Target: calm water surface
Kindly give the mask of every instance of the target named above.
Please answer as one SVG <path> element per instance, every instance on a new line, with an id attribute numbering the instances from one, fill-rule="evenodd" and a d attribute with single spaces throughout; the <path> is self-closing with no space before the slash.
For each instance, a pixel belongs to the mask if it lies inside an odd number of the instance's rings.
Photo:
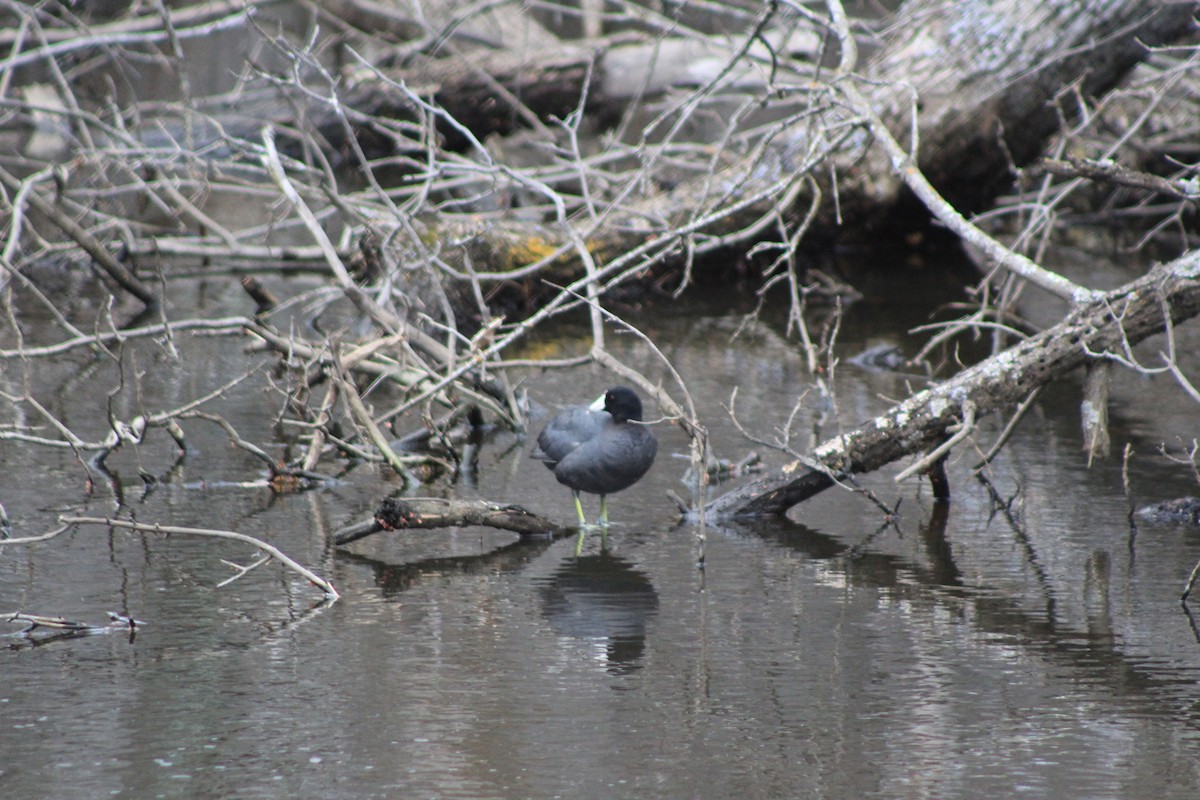
<path id="1" fill-rule="evenodd" d="M 249 563 L 254 554 L 241 545 L 85 527 L 44 544 L 0 549 L 0 610 L 55 614 L 101 624 L 108 609 L 146 621 L 134 640 L 121 633 L 31 644 L 21 637 L 0 637 L 0 795 L 7 797 L 473 798 L 992 797 L 1193 798 L 1200 789 L 1200 644 L 1177 596 L 1200 550 L 1196 528 L 1129 528 L 1118 458 L 1088 468 L 1078 441 L 1075 384 L 1048 391 L 991 475 L 997 490 L 1016 499 L 1008 514 L 993 512 L 986 489 L 967 472 L 978 453 L 966 449 L 951 466 L 955 501 L 938 507 L 918 484 L 895 485 L 891 470 L 863 481 L 890 504 L 902 498 L 897 526 L 886 526 L 874 505 L 835 489 L 794 510 L 792 519 L 700 530 L 680 525 L 667 491 L 683 494 L 686 442 L 678 430 L 659 424 L 660 459 L 648 479 L 611 499 L 612 532 L 589 537 L 579 558 L 571 540 L 522 544 L 502 533 L 470 529 L 376 535 L 337 552 L 327 544 L 332 530 L 364 517 L 399 484 L 381 471 L 360 467 L 331 489 L 287 497 L 220 484 L 252 475 L 258 467 L 209 426 L 188 425 L 196 451 L 173 469 L 169 443 L 155 441 L 114 458 L 125 492 L 99 485 L 88 500 L 83 470 L 67 455 L 0 441 L 0 496 L 20 536 L 47 530 L 58 512 L 121 513 L 145 521 L 229 528 L 264 537 L 332 579 L 344 596 L 330 607 L 292 574 L 268 565 L 220 589 L 232 562 Z M 734 341 L 739 315 L 714 315 L 700 303 L 638 321 L 685 375 L 720 455 L 735 459 L 755 448 L 774 464 L 783 458 L 743 439 L 722 408 L 736 384 L 738 420 L 758 437 L 772 439 L 809 381 L 802 360 L 770 316 Z M 1168 383 L 1122 378 L 1115 389 L 1114 447 L 1133 443 L 1132 482 L 1142 501 L 1196 492 L 1187 473 L 1155 453 L 1158 443 L 1197 436 L 1196 409 Z M 570 494 L 527 454 L 531 443 L 501 434 L 485 448 L 475 482 L 454 489 L 570 520 Z M 150 409 L 180 405 L 259 361 L 228 363 L 232 342 L 185 337 L 178 343 L 193 369 L 184 380 L 154 348 L 142 348 L 138 367 L 162 371 L 140 400 Z M 905 277 L 911 296 L 885 285 L 850 310 L 840 336 L 845 355 L 886 340 L 909 346 L 899 331 L 923 321 L 937 298 Z M 89 407 L 117 383 L 110 368 L 75 356 L 32 378 L 64 418 L 88 434 Z M 822 436 L 856 423 L 907 391 L 904 377 L 837 369 L 838 405 L 821 421 Z M 280 400 L 260 379 L 213 404 L 248 438 L 269 444 Z M 598 370 L 527 375 L 529 395 L 543 404 L 589 400 L 612 380 Z M 653 357 L 629 338 L 613 337 L 619 354 L 655 373 Z M 804 448 L 815 423 L 815 398 L 796 425 L 796 447 Z M 0 382 L 18 392 L 22 367 L 6 362 Z M 139 468 L 164 479 L 157 491 L 142 491 Z M 559 343 L 543 339 L 538 346 L 573 348 L 571 325 Z M 999 424 L 980 435 L 985 448 Z"/>

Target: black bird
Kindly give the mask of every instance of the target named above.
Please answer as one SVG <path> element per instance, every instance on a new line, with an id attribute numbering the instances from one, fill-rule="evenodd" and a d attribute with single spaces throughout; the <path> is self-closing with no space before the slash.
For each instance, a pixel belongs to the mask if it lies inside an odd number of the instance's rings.
<path id="1" fill-rule="evenodd" d="M 642 422 L 642 403 L 633 389 L 619 386 L 611 388 L 590 406 L 572 406 L 563 410 L 547 424 L 539 436 L 533 455 L 553 471 L 557 480 L 572 490 L 581 528 L 587 525 L 579 495 L 584 492 L 600 495 L 600 526 L 608 526 L 606 496 L 629 487 L 643 477 L 652 465 L 656 455 L 657 443 L 653 433 Z"/>

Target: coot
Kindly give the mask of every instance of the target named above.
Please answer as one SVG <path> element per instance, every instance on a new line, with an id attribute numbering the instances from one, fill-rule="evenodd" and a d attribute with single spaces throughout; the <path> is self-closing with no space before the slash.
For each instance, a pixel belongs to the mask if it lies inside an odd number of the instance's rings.
<path id="1" fill-rule="evenodd" d="M 566 408 L 547 424 L 539 436 L 533 455 L 553 471 L 557 480 L 572 490 L 580 525 L 587 526 L 579 494 L 585 492 L 600 495 L 600 526 L 608 526 L 606 496 L 629 487 L 645 475 L 655 460 L 657 443 L 653 433 L 642 422 L 642 404 L 637 394 L 627 387 L 617 386 L 610 389 L 590 406 L 575 406 Z"/>

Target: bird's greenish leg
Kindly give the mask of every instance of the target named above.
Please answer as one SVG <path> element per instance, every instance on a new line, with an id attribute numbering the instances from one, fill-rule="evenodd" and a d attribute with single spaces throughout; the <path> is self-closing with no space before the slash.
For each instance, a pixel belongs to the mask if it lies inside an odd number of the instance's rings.
<path id="1" fill-rule="evenodd" d="M 573 491 L 574 502 L 578 517 L 580 527 L 586 529 L 587 525 L 586 518 L 583 510 L 579 491 Z"/>
<path id="2" fill-rule="evenodd" d="M 607 528 L 609 523 L 608 519 L 606 499 L 606 495 L 602 494 L 600 496 L 600 526 L 603 528 Z"/>

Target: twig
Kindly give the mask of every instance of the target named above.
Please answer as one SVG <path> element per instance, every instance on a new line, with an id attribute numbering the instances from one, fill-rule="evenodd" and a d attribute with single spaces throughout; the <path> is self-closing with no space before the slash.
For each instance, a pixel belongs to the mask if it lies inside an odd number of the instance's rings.
<path id="1" fill-rule="evenodd" d="M 938 460 L 942 458 L 957 444 L 972 434 L 975 428 L 975 404 L 968 400 L 963 403 L 962 409 L 963 413 L 962 421 L 957 427 L 957 431 L 949 438 L 936 448 L 896 475 L 894 480 L 898 483 L 914 475 L 930 469 Z"/>
<path id="2" fill-rule="evenodd" d="M 1164 194 L 1176 199 L 1191 201 L 1200 200 L 1200 186 L 1193 180 L 1173 180 L 1149 173 L 1130 169 L 1110 159 L 1084 159 L 1068 155 L 1063 159 L 1046 159 L 1040 162 L 1035 169 L 1060 177 L 1093 179 L 1131 188 L 1141 189 L 1153 193 Z"/>
<path id="3" fill-rule="evenodd" d="M 97 264 L 119 285 L 143 303 L 148 310 L 159 308 L 160 302 L 158 296 L 124 265 L 111 254 L 91 233 L 63 211 L 55 204 L 44 199 L 34 190 L 27 194 L 27 201 L 40 213 L 44 215 L 94 259 Z M 0 183 L 15 192 L 21 192 L 24 184 L 0 165 Z"/>
<path id="4" fill-rule="evenodd" d="M 1033 389 L 1029 394 L 1017 407 L 1016 411 L 990 449 L 984 454 L 983 458 L 972 467 L 973 471 L 978 473 L 991 462 L 1007 442 L 1024 416 L 1033 405 L 1040 394 L 1042 387 L 1039 386 Z"/>
<path id="5" fill-rule="evenodd" d="M 1131 546 L 1132 538 L 1136 533 L 1136 507 L 1130 477 L 1129 467 L 1134 451 L 1132 443 L 1127 442 L 1123 451 L 1122 468 L 1122 485 L 1127 504 L 1127 518 L 1130 524 Z"/>
<path id="6" fill-rule="evenodd" d="M 430 455 L 423 455 L 415 457 L 402 457 L 396 454 L 363 403 L 357 389 L 344 374 L 338 377 L 339 389 L 347 404 L 356 423 L 362 427 L 366 433 L 367 437 L 395 472 L 403 477 L 407 484 L 415 484 L 420 482 L 408 467 L 413 464 L 435 463 L 447 471 L 452 471 L 452 466 Z"/>
<path id="7" fill-rule="evenodd" d="M 1198 561 L 1191 572 L 1181 597 L 1181 602 L 1185 605 L 1190 594 L 1198 578 L 1200 578 L 1200 561 Z"/>
<path id="8" fill-rule="evenodd" d="M 1171 320 L 1170 311 L 1165 302 L 1160 300 L 1163 309 L 1167 348 L 1167 352 L 1158 354 L 1164 361 L 1168 370 L 1177 382 L 1192 399 L 1200 404 L 1200 393 L 1197 389 L 1180 369 L 1176 357 L 1176 346 L 1174 325 Z"/>
<path id="9" fill-rule="evenodd" d="M 55 537 L 70 529 L 70 524 L 66 524 L 61 527 L 40 535 L 17 538 L 0 538 L 0 546 L 11 545 L 21 545 L 45 541 Z"/>
<path id="10" fill-rule="evenodd" d="M 274 182 L 298 214 L 320 249 L 327 264 L 331 269 L 342 288 L 347 291 L 358 288 L 347 271 L 336 248 L 305 201 L 287 176 L 275 145 L 275 131 L 271 126 L 267 126 L 262 129 L 261 136 L 263 147 L 262 162 Z"/>
<path id="11" fill-rule="evenodd" d="M 167 32 L 160 30 L 161 20 L 155 17 L 144 20 L 124 21 L 103 26 L 96 26 L 90 36 L 79 36 L 75 31 L 59 34 L 69 37 L 64 40 L 9 57 L 0 62 L 0 71 L 6 72 L 20 66 L 45 59 L 55 59 L 62 55 L 82 49 L 108 48 L 118 45 L 137 45 L 157 43 L 167 38 Z M 192 27 L 176 29 L 174 35 L 180 38 L 196 38 L 211 35 L 221 30 L 241 25 L 254 14 L 254 7 L 239 9 L 240 3 L 227 2 L 216 4 L 215 13 L 231 12 L 226 17 Z M 214 10 L 206 5 L 182 12 L 176 17 L 180 19 L 196 16 L 213 16 Z M 152 26 L 152 30 L 141 31 L 135 29 L 144 25 Z"/>
<path id="12" fill-rule="evenodd" d="M 265 555 L 248 565 L 241 565 L 226 559 L 220 559 L 223 563 L 235 570 L 235 574 L 216 585 L 219 589 L 239 579 L 254 569 L 266 563 L 271 560 L 271 556 Z"/>
<path id="13" fill-rule="evenodd" d="M 159 336 L 169 331 L 205 330 L 215 332 L 237 333 L 252 322 L 247 317 L 227 317 L 214 319 L 196 319 L 152 325 L 122 330 L 110 330 L 88 335 L 83 335 L 51 345 L 10 349 L 0 349 L 0 360 L 18 358 L 32 358 L 58 355 L 83 347 L 100 347 L 132 339 Z"/>

